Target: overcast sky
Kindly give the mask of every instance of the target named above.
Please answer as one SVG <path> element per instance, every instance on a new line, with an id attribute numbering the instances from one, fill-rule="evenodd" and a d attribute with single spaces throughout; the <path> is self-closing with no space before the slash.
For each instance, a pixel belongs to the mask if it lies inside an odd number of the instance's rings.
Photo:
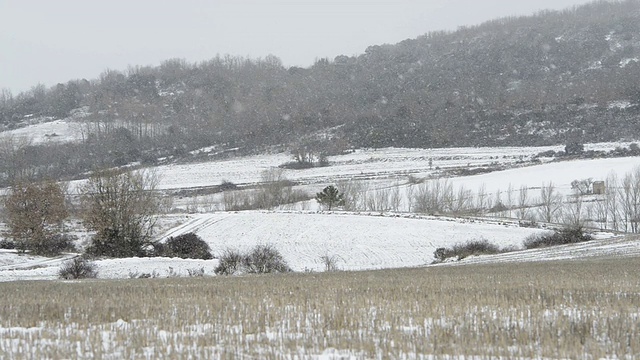
<path id="1" fill-rule="evenodd" d="M 285 66 L 309 66 L 318 58 L 361 54 L 370 45 L 394 43 L 435 30 L 453 30 L 462 25 L 474 25 L 494 18 L 512 15 L 528 15 L 543 9 L 561 9 L 589 2 L 588 0 L 288 0 L 37 0 L 0 0 L 0 88 L 8 88 L 15 93 L 27 90 L 39 82 L 49 86 L 74 79 L 95 79 L 106 69 L 125 70 L 128 65 L 158 65 L 161 61 L 172 58 L 182 58 L 192 62 L 209 59 L 221 53 L 256 58 L 272 54 L 282 59 Z"/>

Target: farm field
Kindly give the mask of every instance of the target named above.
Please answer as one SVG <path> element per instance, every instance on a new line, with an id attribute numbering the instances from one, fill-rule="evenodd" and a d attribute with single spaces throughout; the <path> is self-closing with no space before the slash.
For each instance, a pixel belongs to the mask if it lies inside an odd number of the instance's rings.
<path id="1" fill-rule="evenodd" d="M 494 264 L 369 271 L 257 276 L 118 280 L 89 280 L 74 282 L 45 282 L 37 281 L 0 283 L 0 359 L 60 358 L 144 359 L 157 358 L 290 359 L 560 359 L 633 359 L 640 356 L 640 286 L 639 257 L 619 259 L 532 263 Z"/>
<path id="2" fill-rule="evenodd" d="M 479 187 L 485 186 L 487 199 L 495 199 L 498 191 L 506 203 L 505 190 L 511 185 L 514 192 L 520 186 L 530 188 L 530 201 L 535 202 L 543 182 L 553 182 L 559 192 L 567 197 L 571 192 L 571 180 L 587 178 L 602 179 L 612 172 L 621 176 L 640 165 L 639 157 L 575 160 L 523 166 L 514 162 L 529 158 L 546 149 L 562 150 L 560 146 L 539 148 L 469 148 L 424 150 L 416 149 L 397 149 L 359 150 L 353 153 L 329 158 L 333 166 L 303 170 L 286 170 L 284 176 L 299 183 L 295 188 L 313 195 L 328 184 L 361 184 L 361 195 L 373 194 L 380 189 L 397 190 L 398 205 L 396 210 L 366 210 L 346 211 L 322 211 L 314 200 L 294 204 L 268 211 L 225 211 L 223 193 L 201 196 L 175 196 L 172 210 L 161 216 L 157 240 L 194 231 L 209 244 L 215 259 L 228 249 L 243 251 L 257 245 L 274 245 L 295 271 L 324 271 L 321 256 L 335 257 L 338 268 L 346 271 L 421 266 L 432 263 L 435 249 L 473 240 L 487 240 L 502 248 L 521 249 L 523 241 L 530 235 L 547 231 L 543 228 L 526 228 L 519 226 L 516 210 L 494 214 L 470 217 L 432 216 L 410 212 L 412 194 L 419 192 L 423 183 L 410 182 L 410 176 L 429 178 L 446 169 L 496 165 L 508 167 L 504 170 L 479 175 L 451 177 L 444 179 L 453 186 L 468 188 L 472 197 Z M 261 173 L 287 161 L 290 155 L 282 154 L 252 156 L 190 164 L 160 166 L 156 168 L 161 180 L 160 187 L 166 191 L 218 185 L 224 180 L 237 182 L 252 187 L 261 183 Z M 598 244 L 573 245 L 560 252 L 556 249 L 530 250 L 492 256 L 471 257 L 462 262 L 493 261 L 523 261 L 623 254 L 634 256 L 640 252 L 636 238 L 625 238 L 617 232 L 605 231 L 595 232 Z M 101 278 L 127 278 L 147 273 L 158 277 L 187 276 L 189 270 L 200 270 L 211 276 L 218 260 L 186 260 L 174 258 L 132 258 L 128 259 L 99 259 L 96 263 Z M 21 255 L 9 250 L 0 250 L 0 281 L 56 279 L 60 264 L 75 254 L 70 254 L 51 259 Z M 621 143 L 587 144 L 588 149 L 606 150 L 625 145 Z M 80 237 L 80 247 L 86 245 L 90 235 L 79 228 L 73 231 Z M 440 169 L 430 169 L 429 159 L 433 159 Z M 534 216 L 538 210 L 532 207 L 528 212 Z"/>
<path id="3" fill-rule="evenodd" d="M 248 211 L 244 212 L 218 212 L 207 214 L 188 214 L 169 217 L 166 221 L 180 224 L 163 233 L 163 237 L 174 236 L 194 231 L 208 243 L 215 257 L 230 249 L 245 251 L 257 245 L 272 245 L 280 251 L 294 271 L 324 271 L 321 256 L 336 256 L 338 268 L 345 270 L 357 270 L 419 266 L 432 263 L 435 248 L 476 239 L 489 239 L 502 247 L 520 246 L 527 236 L 545 230 L 519 227 L 515 224 L 502 224 L 496 221 L 474 222 L 462 219 L 410 216 L 383 216 L 373 214 L 295 212 Z M 168 276 L 170 267 L 177 275 L 186 276 L 187 270 L 203 268 L 206 275 L 212 275 L 218 260 L 190 260 L 163 258 L 135 258 L 131 259 L 106 259 L 96 261 L 100 278 L 128 278 L 130 273 L 156 273 L 162 277 Z M 32 257 L 5 252 L 0 254 L 0 281 L 27 279 L 56 279 L 59 265 L 69 257 L 62 256 L 56 259 Z M 608 238 L 612 234 L 602 234 Z"/>

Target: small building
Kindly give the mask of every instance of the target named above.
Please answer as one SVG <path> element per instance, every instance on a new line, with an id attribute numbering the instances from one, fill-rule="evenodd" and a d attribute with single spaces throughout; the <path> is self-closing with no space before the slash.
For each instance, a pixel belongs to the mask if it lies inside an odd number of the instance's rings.
<path id="1" fill-rule="evenodd" d="M 592 185 L 593 189 L 593 194 L 598 195 L 604 195 L 606 190 L 605 181 L 594 181 Z"/>

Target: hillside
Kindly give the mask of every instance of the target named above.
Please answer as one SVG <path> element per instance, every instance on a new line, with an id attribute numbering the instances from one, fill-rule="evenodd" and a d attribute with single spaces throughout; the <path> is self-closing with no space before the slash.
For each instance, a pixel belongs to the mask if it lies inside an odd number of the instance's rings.
<path id="1" fill-rule="evenodd" d="M 361 56 L 321 59 L 309 68 L 285 68 L 276 56 L 256 60 L 224 55 L 195 65 L 179 59 L 168 60 L 156 67 L 132 67 L 125 71 L 107 70 L 96 80 L 73 80 L 49 89 L 39 86 L 15 96 L 5 91 L 0 95 L 0 123 L 6 130 L 37 122 L 64 118 L 77 125 L 78 143 L 52 142 L 25 145 L 26 150 L 9 155 L 19 158 L 0 164 L 5 180 L 11 181 L 11 167 L 18 163 L 29 176 L 56 178 L 75 175 L 93 168 L 137 162 L 153 163 L 160 157 L 183 157 L 192 150 L 213 145 L 252 153 L 267 146 L 296 143 L 311 146 L 329 155 L 351 147 L 431 147 L 513 145 L 554 145 L 572 142 L 612 141 L 640 137 L 640 84 L 640 1 L 633 0 L 615 2 L 601 1 L 563 11 L 545 11 L 530 17 L 505 18 L 451 32 L 433 32 L 393 45 L 373 45 Z"/>

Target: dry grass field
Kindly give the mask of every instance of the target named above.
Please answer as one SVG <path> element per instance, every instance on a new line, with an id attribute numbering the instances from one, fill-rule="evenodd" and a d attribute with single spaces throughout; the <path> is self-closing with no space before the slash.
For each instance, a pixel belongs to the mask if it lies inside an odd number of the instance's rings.
<path id="1" fill-rule="evenodd" d="M 267 276 L 78 281 L 14 282 L 0 284 L 0 359 L 86 358 L 107 359 L 213 358 L 230 359 L 534 359 L 546 358 L 597 359 L 605 358 L 626 359 L 640 358 L 640 258 L 622 259 L 419 268 L 363 272 L 345 272 Z"/>

